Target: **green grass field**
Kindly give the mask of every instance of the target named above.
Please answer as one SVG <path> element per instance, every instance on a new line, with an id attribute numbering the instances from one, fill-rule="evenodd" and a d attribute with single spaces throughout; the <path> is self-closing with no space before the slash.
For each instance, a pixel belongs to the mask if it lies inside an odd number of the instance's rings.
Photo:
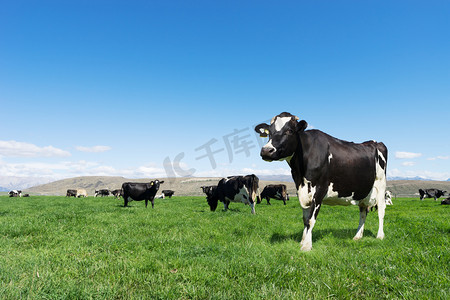
<path id="1" fill-rule="evenodd" d="M 0 199 L 0 299 L 328 299 L 383 299 L 450 299 L 449 247 L 450 243 L 450 209 L 432 200 L 396 199 L 393 206 L 388 206 L 385 219 L 385 239 L 381 241 L 375 238 L 378 227 L 377 212 L 369 213 L 364 238 L 359 241 L 352 241 L 359 219 L 358 207 L 337 207 L 323 206 L 313 232 L 313 251 L 305 253 L 300 251 L 299 244 L 303 228 L 299 203 L 293 197 L 285 207 L 281 201 L 272 200 L 272 206 L 261 204 L 256 206 L 256 215 L 250 215 L 250 207 L 237 203 L 230 204 L 231 210 L 224 212 L 221 205 L 216 212 L 210 212 L 204 197 L 175 197 L 171 199 L 155 200 L 155 209 L 144 208 L 144 202 L 132 202 L 131 207 L 123 208 L 123 202 L 112 198 L 68 199 L 64 197 L 36 196 L 29 198 L 9 198 L 3 195 Z"/>

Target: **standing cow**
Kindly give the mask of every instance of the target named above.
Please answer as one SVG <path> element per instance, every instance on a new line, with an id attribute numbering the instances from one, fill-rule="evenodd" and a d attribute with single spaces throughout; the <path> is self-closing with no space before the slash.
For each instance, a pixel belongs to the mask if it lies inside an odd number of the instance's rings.
<path id="1" fill-rule="evenodd" d="M 275 185 L 271 184 L 270 185 L 266 185 L 262 192 L 261 193 L 261 200 L 266 199 L 268 205 L 270 205 L 270 198 L 271 198 L 284 201 L 283 202 L 285 206 L 286 205 L 286 201 L 290 199 L 287 193 L 287 188 L 285 184 L 279 184 Z"/>
<path id="2" fill-rule="evenodd" d="M 256 175 L 252 174 L 253 175 L 241 176 L 231 176 L 220 180 L 215 190 L 212 195 L 208 199 L 208 203 L 212 212 L 216 210 L 219 201 L 224 203 L 225 212 L 228 208 L 230 202 L 241 202 L 250 205 L 252 214 L 255 214 L 255 200 L 260 201 L 259 190 L 259 179 Z"/>
<path id="3" fill-rule="evenodd" d="M 125 182 L 122 186 L 124 202 L 124 207 L 128 206 L 128 202 L 135 200 L 136 201 L 140 201 L 145 200 L 145 206 L 147 209 L 148 201 L 151 201 L 152 207 L 154 209 L 154 199 L 157 192 L 159 190 L 160 184 L 164 183 L 164 181 L 155 180 L 148 183 L 141 183 Z"/>
<path id="4" fill-rule="evenodd" d="M 261 158 L 268 162 L 286 160 L 290 167 L 292 175 L 298 191 L 299 201 L 303 210 L 304 229 L 300 245 L 302 251 L 308 251 L 312 249 L 312 231 L 322 204 L 337 205 L 359 205 L 360 219 L 355 239 L 363 238 L 364 225 L 369 208 L 378 204 L 379 229 L 376 238 L 384 239 L 383 224 L 386 206 L 385 199 L 386 181 L 387 149 L 384 144 L 371 141 L 358 144 L 337 139 L 319 130 L 306 130 L 307 122 L 285 112 L 272 118 L 270 125 L 262 123 L 256 126 L 255 130 L 262 137 L 269 137 L 268 143 L 261 149 Z"/>
<path id="5" fill-rule="evenodd" d="M 66 197 L 77 197 L 77 190 L 73 189 L 68 189 L 66 193 Z"/>
<path id="6" fill-rule="evenodd" d="M 108 196 L 110 195 L 110 191 L 107 189 L 101 189 L 99 190 L 95 190 L 94 197 L 100 196 L 103 197 Z"/>
<path id="7" fill-rule="evenodd" d="M 87 197 L 87 191 L 84 189 L 78 189 L 77 192 L 76 197 L 79 198 L 83 197 Z"/>
<path id="8" fill-rule="evenodd" d="M 164 197 L 167 197 L 171 198 L 173 196 L 175 192 L 172 190 L 162 190 L 162 192 L 161 192 Z"/>
<path id="9" fill-rule="evenodd" d="M 419 189 L 420 199 L 421 200 L 423 200 L 425 198 L 434 198 L 435 201 L 439 198 L 445 195 L 446 191 L 441 190 L 432 188 L 433 189 Z"/>
<path id="10" fill-rule="evenodd" d="M 118 199 L 122 196 L 123 198 L 123 190 L 121 189 L 116 189 L 111 192 L 113 196 L 117 198 Z"/>
<path id="11" fill-rule="evenodd" d="M 202 191 L 206 194 L 206 196 L 207 202 L 210 207 L 210 210 L 214 212 L 217 207 L 218 203 L 219 202 L 214 199 L 218 198 L 216 190 L 217 190 L 217 185 L 212 185 L 214 186 L 201 186 Z"/>

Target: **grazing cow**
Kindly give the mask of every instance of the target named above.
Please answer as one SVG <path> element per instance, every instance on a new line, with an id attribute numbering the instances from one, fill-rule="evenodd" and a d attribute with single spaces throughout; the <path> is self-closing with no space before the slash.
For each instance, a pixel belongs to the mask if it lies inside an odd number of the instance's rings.
<path id="1" fill-rule="evenodd" d="M 28 194 L 24 194 L 23 197 L 30 197 L 30 195 Z"/>
<path id="2" fill-rule="evenodd" d="M 9 197 L 22 197 L 22 191 L 20 190 L 11 190 L 9 193 Z"/>
<path id="3" fill-rule="evenodd" d="M 107 189 L 102 189 L 98 190 L 95 190 L 95 195 L 94 195 L 95 197 L 99 196 L 104 197 L 104 196 L 108 196 L 110 195 L 110 191 Z"/>
<path id="4" fill-rule="evenodd" d="M 242 202 L 250 205 L 252 214 L 255 214 L 255 200 L 260 201 L 259 190 L 259 179 L 256 175 L 252 174 L 253 175 L 241 176 L 231 176 L 220 180 L 215 191 L 212 196 L 208 199 L 208 203 L 212 212 L 216 210 L 219 200 L 224 203 L 225 212 L 228 208 L 230 202 Z"/>
<path id="5" fill-rule="evenodd" d="M 217 189 L 217 185 L 212 185 L 214 186 L 201 186 L 201 188 L 206 195 L 207 203 L 209 204 L 211 211 L 215 211 L 215 210 L 217 207 L 218 202 L 215 200 L 214 200 L 217 195 L 216 191 Z"/>
<path id="6" fill-rule="evenodd" d="M 385 195 L 385 199 L 386 205 L 393 205 L 392 198 L 392 193 L 390 191 L 386 190 Z"/>
<path id="7" fill-rule="evenodd" d="M 441 205 L 450 205 L 450 197 L 448 198 L 447 198 L 441 201 Z"/>
<path id="8" fill-rule="evenodd" d="M 116 189 L 111 192 L 113 196 L 117 198 L 118 199 L 122 196 L 123 198 L 123 190 L 121 189 Z"/>
<path id="9" fill-rule="evenodd" d="M 124 207 L 128 206 L 128 202 L 135 200 L 136 201 L 140 201 L 145 200 L 145 207 L 147 208 L 148 201 L 150 200 L 153 208 L 154 208 L 154 199 L 157 191 L 159 190 L 160 184 L 164 183 L 164 181 L 155 180 L 148 183 L 141 183 L 125 182 L 122 186 L 124 202 Z"/>
<path id="10" fill-rule="evenodd" d="M 433 189 L 419 189 L 420 199 L 421 200 L 423 200 L 425 198 L 434 198 L 435 202 L 438 198 L 443 197 L 446 192 L 441 190 L 432 188 Z"/>
<path id="11" fill-rule="evenodd" d="M 87 197 L 87 193 L 85 189 L 78 189 L 77 192 L 76 197 L 78 198 L 83 197 Z"/>
<path id="12" fill-rule="evenodd" d="M 77 190 L 73 189 L 68 189 L 66 193 L 66 197 L 77 197 Z"/>
<path id="13" fill-rule="evenodd" d="M 164 196 L 164 197 L 168 197 L 171 198 L 173 196 L 174 192 L 173 190 L 163 190 L 162 193 Z"/>
<path id="14" fill-rule="evenodd" d="M 273 184 L 265 186 L 265 187 L 261 193 L 261 200 L 266 199 L 268 205 L 270 205 L 270 198 L 272 198 L 283 201 L 284 205 L 286 205 L 286 201 L 290 199 L 287 193 L 287 188 L 285 184 L 283 184 L 271 185 Z"/>
<path id="15" fill-rule="evenodd" d="M 355 240 L 362 238 L 366 217 L 370 207 L 378 205 L 379 228 L 377 238 L 384 239 L 383 223 L 386 205 L 385 200 L 387 151 L 385 144 L 369 141 L 359 144 L 340 140 L 318 130 L 306 130 L 307 122 L 285 112 L 272 118 L 270 125 L 262 123 L 255 127 L 255 131 L 259 133 L 261 137 L 269 137 L 268 143 L 262 147 L 260 155 L 266 162 L 286 160 L 290 167 L 292 175 L 298 191 L 299 201 L 303 210 L 304 229 L 300 245 L 302 251 L 308 251 L 312 249 L 312 231 L 322 204 L 337 205 L 359 205 L 360 219 Z"/>

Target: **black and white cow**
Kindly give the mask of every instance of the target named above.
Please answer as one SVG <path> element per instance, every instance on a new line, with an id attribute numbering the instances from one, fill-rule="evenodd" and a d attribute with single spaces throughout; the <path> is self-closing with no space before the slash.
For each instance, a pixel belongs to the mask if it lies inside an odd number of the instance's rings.
<path id="1" fill-rule="evenodd" d="M 228 208 L 230 202 L 241 202 L 250 205 L 252 214 L 255 214 L 255 200 L 260 201 L 259 190 L 259 179 L 256 175 L 252 174 L 253 175 L 241 176 L 231 176 L 226 178 L 222 178 L 219 182 L 215 191 L 212 195 L 208 200 L 211 211 L 215 211 L 217 207 L 219 201 L 224 203 L 225 212 Z"/>
<path id="2" fill-rule="evenodd" d="M 95 197 L 99 196 L 103 197 L 108 196 L 110 195 L 110 191 L 107 189 L 101 189 L 99 190 L 95 190 L 95 194 L 94 195 Z"/>
<path id="3" fill-rule="evenodd" d="M 206 194 L 207 203 L 209 204 L 211 211 L 215 211 L 216 207 L 217 209 L 218 202 L 217 200 L 213 200 L 217 197 L 218 197 L 216 192 L 217 188 L 217 185 L 212 185 L 214 186 L 201 186 L 202 191 Z"/>
<path id="4" fill-rule="evenodd" d="M 355 240 L 363 237 L 364 225 L 369 208 L 378 204 L 379 229 L 376 238 L 384 239 L 383 223 L 386 205 L 385 200 L 387 153 L 387 149 L 384 144 L 371 141 L 358 144 L 337 139 L 319 130 L 306 130 L 307 122 L 285 112 L 272 118 L 270 125 L 262 123 L 255 127 L 255 131 L 259 133 L 261 137 L 269 137 L 268 143 L 261 148 L 261 157 L 268 162 L 286 160 L 291 169 L 292 176 L 297 187 L 299 200 L 303 210 L 304 231 L 300 245 L 302 251 L 308 251 L 312 249 L 312 231 L 322 204 L 337 205 L 359 205 L 360 219 Z"/>
<path id="5" fill-rule="evenodd" d="M 121 189 L 116 189 L 112 191 L 111 194 L 118 199 L 122 196 L 123 198 L 123 190 Z"/>
<path id="6" fill-rule="evenodd" d="M 441 201 L 441 205 L 450 205 L 450 197 L 447 198 Z"/>
<path id="7" fill-rule="evenodd" d="M 22 191 L 20 190 L 12 190 L 8 193 L 9 195 L 9 197 L 22 197 Z"/>
<path id="8" fill-rule="evenodd" d="M 167 197 L 171 198 L 174 194 L 174 191 L 172 190 L 162 190 L 161 194 L 165 196 L 163 197 Z"/>
<path id="9" fill-rule="evenodd" d="M 386 190 L 385 195 L 385 199 L 386 205 L 393 205 L 392 198 L 392 193 L 388 190 Z"/>
<path id="10" fill-rule="evenodd" d="M 77 190 L 73 189 L 68 189 L 66 193 L 66 197 L 77 197 Z"/>
<path id="11" fill-rule="evenodd" d="M 145 200 L 145 206 L 147 209 L 148 201 L 151 201 L 152 207 L 154 209 L 154 199 L 157 192 L 159 190 L 160 184 L 164 183 L 164 181 L 155 180 L 148 183 L 141 183 L 125 182 L 122 186 L 124 202 L 124 207 L 128 206 L 128 202 L 135 200 L 136 201 L 140 201 Z"/>
<path id="12" fill-rule="evenodd" d="M 270 198 L 272 198 L 283 201 L 284 205 L 286 205 L 286 201 L 290 199 L 287 192 L 287 188 L 285 184 L 279 184 L 275 185 L 271 184 L 270 185 L 266 185 L 262 192 L 261 193 L 261 200 L 266 198 L 267 204 L 271 205 L 270 204 Z"/>
<path id="13" fill-rule="evenodd" d="M 435 201 L 439 198 L 443 196 L 447 192 L 442 190 L 431 188 L 433 189 L 419 189 L 420 199 L 421 200 L 423 200 L 425 198 L 434 198 Z"/>

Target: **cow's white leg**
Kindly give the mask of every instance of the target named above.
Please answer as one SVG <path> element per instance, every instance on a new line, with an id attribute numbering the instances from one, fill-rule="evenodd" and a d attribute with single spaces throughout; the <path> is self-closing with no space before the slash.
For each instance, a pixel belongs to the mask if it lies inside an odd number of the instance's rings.
<path id="1" fill-rule="evenodd" d="M 305 222 L 305 228 L 303 234 L 302 240 L 300 244 L 301 248 L 301 251 L 308 251 L 312 250 L 312 231 L 314 227 L 316 220 L 317 215 L 320 208 L 320 205 L 316 205 L 315 204 L 314 209 L 311 214 L 311 208 L 307 209 L 307 220 L 308 218 L 310 219 Z M 304 214 L 304 220 L 305 218 L 305 208 L 303 212 Z"/>
<path id="2" fill-rule="evenodd" d="M 364 227 L 365 222 L 367 215 L 367 207 L 360 207 L 360 219 L 359 224 L 356 235 L 355 235 L 353 239 L 356 240 L 358 240 L 362 238 L 363 237 Z"/>
<path id="3" fill-rule="evenodd" d="M 303 242 L 305 239 L 306 234 L 307 230 L 307 222 L 310 212 L 310 207 L 306 208 L 303 208 L 303 218 L 304 228 L 302 238 L 300 245 L 302 246 Z"/>
<path id="4" fill-rule="evenodd" d="M 379 226 L 377 236 L 378 239 L 383 239 L 384 237 L 384 232 L 383 228 L 384 224 L 384 218 L 385 214 L 386 202 L 384 197 L 379 196 L 377 200 L 378 204 L 377 203 L 378 209 Z"/>

